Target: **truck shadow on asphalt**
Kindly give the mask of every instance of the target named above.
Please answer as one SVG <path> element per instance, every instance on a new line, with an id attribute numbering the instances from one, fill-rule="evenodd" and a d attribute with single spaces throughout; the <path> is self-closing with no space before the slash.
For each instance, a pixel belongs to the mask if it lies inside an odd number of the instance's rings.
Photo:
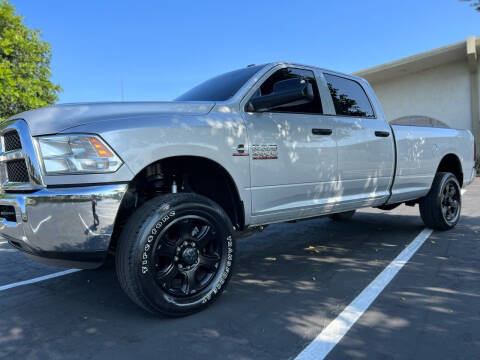
<path id="1" fill-rule="evenodd" d="M 409 358 L 428 359 L 432 358 L 453 359 L 470 359 L 477 358 L 480 347 L 480 310 L 478 305 L 480 300 L 480 270 L 478 263 L 480 256 L 480 222 L 478 217 L 463 216 L 461 221 L 454 230 L 446 232 L 434 232 L 421 248 L 373 304 L 369 310 L 351 330 L 341 344 L 334 349 L 329 358 L 338 359 L 366 358 L 399 359 Z"/>
<path id="2" fill-rule="evenodd" d="M 401 251 L 424 228 L 419 216 L 362 212 L 346 223 L 336 223 L 324 218 L 292 224 L 273 225 L 261 233 L 237 243 L 238 257 L 230 285 L 218 301 L 206 310 L 186 318 L 172 319 L 153 316 L 140 309 L 125 296 L 117 282 L 113 267 L 81 272 L 3 293 L 1 298 L 0 337 L 0 357 L 61 357 L 64 347 L 73 350 L 71 358 L 86 358 L 91 354 L 99 357 L 108 356 L 110 350 L 115 349 L 120 358 L 145 357 L 151 352 L 161 351 L 172 358 L 212 356 L 212 348 L 222 358 L 285 358 L 294 356 L 351 302 Z M 480 295 L 478 260 L 480 252 L 477 230 L 479 226 L 478 219 L 464 216 L 457 229 L 446 233 L 434 233 L 372 306 L 372 316 L 368 316 L 352 329 L 353 340 L 349 342 L 350 334 L 335 352 L 349 358 L 367 356 L 372 339 L 382 348 L 401 334 L 415 331 L 420 338 L 425 330 L 440 338 L 448 336 L 450 329 L 466 329 L 454 337 L 467 346 L 479 345 L 471 330 L 475 319 L 478 328 L 478 303 Z M 365 337 L 358 329 L 370 334 Z M 465 253 L 465 245 L 471 249 Z"/>

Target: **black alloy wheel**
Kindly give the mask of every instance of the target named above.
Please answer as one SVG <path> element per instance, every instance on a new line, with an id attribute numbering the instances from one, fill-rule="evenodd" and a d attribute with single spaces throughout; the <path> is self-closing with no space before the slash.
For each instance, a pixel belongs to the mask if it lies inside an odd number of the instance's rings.
<path id="1" fill-rule="evenodd" d="M 441 199 L 442 214 L 444 218 L 447 223 L 455 223 L 460 214 L 460 200 L 461 195 L 460 190 L 457 183 L 453 179 L 449 179 L 444 185 L 442 190 Z"/>
<path id="2" fill-rule="evenodd" d="M 226 287 L 232 273 L 235 254 L 232 224 L 228 216 L 220 206 L 206 197 L 191 193 L 161 195 L 148 201 L 130 217 L 121 234 L 117 245 L 116 262 L 117 275 L 122 288 L 135 303 L 152 313 L 170 316 L 185 316 L 201 310 L 217 299 Z"/>
<path id="3" fill-rule="evenodd" d="M 207 219 L 199 216 L 187 215 L 171 222 L 157 237 L 152 254 L 152 260 L 156 268 L 155 280 L 165 291 L 174 296 L 187 296 L 197 293 L 205 288 L 212 280 L 218 272 L 222 245 L 221 241 L 216 237 L 217 231 L 216 226 Z"/>
<path id="4" fill-rule="evenodd" d="M 461 213 L 461 186 L 454 174 L 447 172 L 438 172 L 435 176 L 430 190 L 426 196 L 419 201 L 420 212 L 422 219 L 427 227 L 442 231 L 452 229 L 459 221 Z"/>

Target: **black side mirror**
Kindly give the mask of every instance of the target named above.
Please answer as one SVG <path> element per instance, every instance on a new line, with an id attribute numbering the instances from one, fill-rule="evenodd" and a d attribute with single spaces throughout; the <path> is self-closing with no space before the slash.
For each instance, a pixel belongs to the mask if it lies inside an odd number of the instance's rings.
<path id="1" fill-rule="evenodd" d="M 263 112 L 283 107 L 305 104 L 313 101 L 314 95 L 312 86 L 305 78 L 294 78 L 290 79 L 284 80 L 275 83 L 272 94 L 256 97 L 249 101 L 246 106 L 246 111 L 251 112 Z"/>

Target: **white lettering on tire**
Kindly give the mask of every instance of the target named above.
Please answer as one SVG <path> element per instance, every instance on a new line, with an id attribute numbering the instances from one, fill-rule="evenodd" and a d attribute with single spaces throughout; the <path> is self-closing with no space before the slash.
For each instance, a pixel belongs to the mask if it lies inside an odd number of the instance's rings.
<path id="1" fill-rule="evenodd" d="M 219 281 L 217 285 L 206 295 L 202 301 L 203 305 L 204 304 L 211 300 L 212 296 L 217 294 L 225 283 L 226 280 L 231 270 L 232 258 L 233 258 L 232 253 L 233 255 L 233 245 L 232 236 L 230 235 L 226 237 L 227 241 L 227 248 L 228 258 L 224 272 L 222 273 Z"/>
<path id="2" fill-rule="evenodd" d="M 151 244 L 155 238 L 154 235 L 158 234 L 165 223 L 169 220 L 174 217 L 176 213 L 172 210 L 160 220 L 159 220 L 151 230 L 143 249 L 141 266 L 141 270 L 142 274 L 146 274 L 149 270 L 149 266 L 148 262 L 149 258 L 149 253 L 152 247 Z"/>

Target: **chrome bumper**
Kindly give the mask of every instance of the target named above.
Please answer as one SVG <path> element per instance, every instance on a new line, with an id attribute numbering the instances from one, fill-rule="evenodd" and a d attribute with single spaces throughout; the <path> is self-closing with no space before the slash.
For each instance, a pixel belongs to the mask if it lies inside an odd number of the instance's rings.
<path id="1" fill-rule="evenodd" d="M 85 268 L 94 267 L 102 264 L 106 256 L 108 250 L 117 212 L 127 188 L 126 184 L 63 188 L 46 188 L 29 193 L 12 193 L 0 192 L 0 234 L 9 241 L 11 245 L 25 252 L 39 261 L 61 266 L 75 266 Z"/>

